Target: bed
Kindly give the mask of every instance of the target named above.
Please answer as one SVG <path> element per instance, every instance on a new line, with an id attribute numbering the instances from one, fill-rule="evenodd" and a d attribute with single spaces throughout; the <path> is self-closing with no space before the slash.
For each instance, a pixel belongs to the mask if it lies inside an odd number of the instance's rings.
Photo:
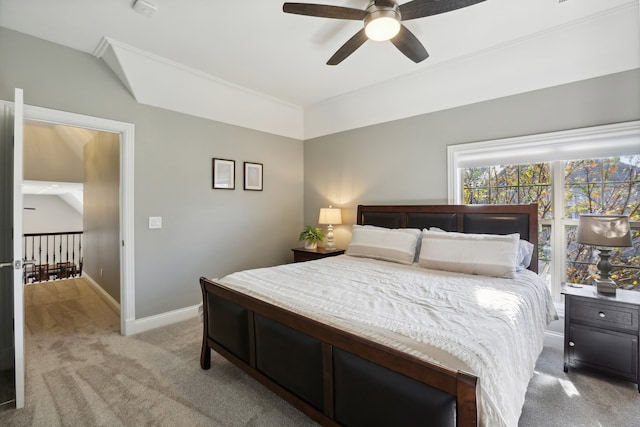
<path id="1" fill-rule="evenodd" d="M 485 206 L 447 205 L 375 206 L 359 205 L 348 254 L 320 260 L 235 273 L 219 280 L 200 278 L 203 300 L 204 326 L 200 362 L 202 369 L 210 369 L 212 349 L 222 355 L 321 425 L 431 425 L 436 426 L 517 425 L 527 385 L 541 349 L 545 326 L 555 315 L 549 293 L 537 276 L 537 205 Z M 443 271 L 429 263 L 448 250 L 460 250 L 461 268 L 486 268 L 486 262 L 474 263 L 475 253 L 463 254 L 475 244 L 464 239 L 490 239 L 497 234 L 498 245 L 520 248 L 529 240 L 528 271 L 508 272 L 508 279 L 455 271 L 456 267 Z M 400 251 L 401 262 L 394 258 L 400 245 L 391 244 L 393 255 L 369 244 L 372 239 L 411 241 L 405 235 L 418 236 L 414 256 L 409 249 Z M 500 300 L 513 301 L 514 306 L 496 307 Z M 493 319 L 499 311 L 512 317 Z M 469 311 L 473 320 L 459 316 Z"/>

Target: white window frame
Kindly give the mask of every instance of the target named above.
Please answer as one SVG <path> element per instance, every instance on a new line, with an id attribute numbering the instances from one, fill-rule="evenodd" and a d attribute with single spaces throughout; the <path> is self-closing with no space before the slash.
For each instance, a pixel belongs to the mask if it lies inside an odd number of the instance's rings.
<path id="1" fill-rule="evenodd" d="M 578 221 L 564 218 L 564 210 L 554 202 L 563 199 L 563 185 L 555 185 L 556 182 L 564 182 L 563 168 L 559 167 L 561 161 L 591 158 L 614 157 L 628 155 L 640 155 L 640 120 L 630 122 L 516 137 L 451 145 L 447 147 L 448 191 L 448 203 L 453 204 L 463 204 L 463 176 L 462 172 L 464 168 L 503 164 L 550 162 L 553 186 L 554 215 L 553 220 L 544 220 L 540 223 L 554 222 L 554 229 L 551 238 L 551 291 L 554 299 L 559 300 L 560 296 L 561 283 L 564 277 L 566 255 L 564 249 L 564 231 L 566 226 Z"/>

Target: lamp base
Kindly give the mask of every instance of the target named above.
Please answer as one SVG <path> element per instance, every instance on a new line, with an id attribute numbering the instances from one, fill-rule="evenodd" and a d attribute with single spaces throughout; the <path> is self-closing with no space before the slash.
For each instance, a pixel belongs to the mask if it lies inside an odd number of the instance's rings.
<path id="1" fill-rule="evenodd" d="M 330 251 L 336 250 L 337 248 L 334 239 L 333 227 L 330 223 L 328 226 L 327 237 L 327 241 L 325 245 L 325 250 Z"/>
<path id="2" fill-rule="evenodd" d="M 614 281 L 610 279 L 593 279 L 593 283 L 595 286 L 598 293 L 610 295 L 615 295 L 617 287 Z"/>

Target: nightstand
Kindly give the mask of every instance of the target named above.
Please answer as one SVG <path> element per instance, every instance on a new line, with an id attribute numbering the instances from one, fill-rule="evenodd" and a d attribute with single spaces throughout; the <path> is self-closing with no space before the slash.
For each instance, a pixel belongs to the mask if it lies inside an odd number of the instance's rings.
<path id="1" fill-rule="evenodd" d="M 323 247 L 319 247 L 316 249 L 312 249 L 298 248 L 292 249 L 294 256 L 294 262 L 301 262 L 320 259 L 323 258 L 341 255 L 345 253 L 345 249 L 338 249 L 330 251 L 327 250 Z"/>
<path id="2" fill-rule="evenodd" d="M 564 372 L 568 371 L 569 367 L 584 367 L 598 370 L 616 377 L 635 382 L 640 390 L 639 336 L 640 292 L 623 290 L 618 290 L 615 296 L 607 296 L 597 293 L 592 285 L 575 285 L 580 287 L 571 287 L 565 284 L 562 289 L 565 298 Z"/>

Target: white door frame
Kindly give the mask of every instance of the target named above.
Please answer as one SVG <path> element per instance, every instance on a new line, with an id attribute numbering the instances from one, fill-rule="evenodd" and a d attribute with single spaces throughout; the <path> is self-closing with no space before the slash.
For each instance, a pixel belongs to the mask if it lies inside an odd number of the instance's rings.
<path id="1" fill-rule="evenodd" d="M 135 128 L 134 124 L 33 106 L 24 105 L 24 119 L 78 127 L 120 134 L 120 263 L 120 307 L 121 335 L 130 335 L 135 333 L 135 280 L 134 257 L 134 144 Z"/>
<path id="2" fill-rule="evenodd" d="M 14 121 L 13 125 L 14 139 L 13 166 L 13 258 L 14 265 L 13 280 L 14 313 L 15 383 L 15 402 L 17 410 L 23 408 L 25 404 L 25 361 L 24 354 L 25 350 L 24 339 L 24 294 L 23 281 L 24 267 L 20 262 L 23 255 L 22 240 L 23 200 L 22 190 L 23 170 L 24 130 L 24 115 L 23 90 L 16 87 L 14 97 Z"/>

